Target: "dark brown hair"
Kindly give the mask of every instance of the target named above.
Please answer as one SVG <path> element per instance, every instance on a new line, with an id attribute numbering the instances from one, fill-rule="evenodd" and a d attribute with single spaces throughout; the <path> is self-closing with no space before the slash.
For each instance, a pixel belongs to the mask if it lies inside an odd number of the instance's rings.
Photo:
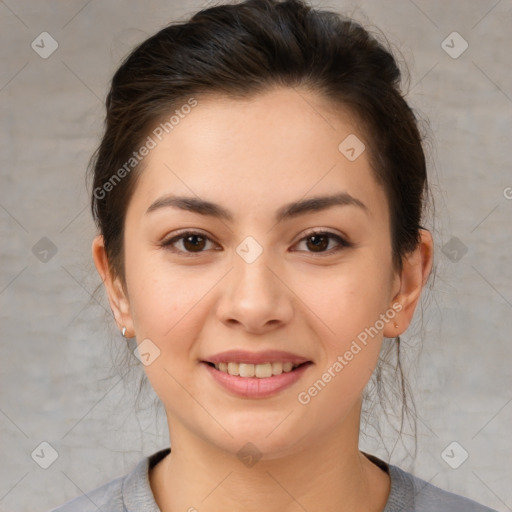
<path id="1" fill-rule="evenodd" d="M 394 266 L 400 270 L 403 256 L 417 247 L 426 196 L 428 191 L 425 156 L 416 118 L 400 90 L 401 73 L 392 52 L 355 21 L 338 13 L 315 9 L 302 0 L 247 0 L 239 3 L 214 6 L 197 12 L 189 21 L 171 24 L 143 42 L 128 55 L 114 75 L 106 101 L 106 126 L 102 141 L 91 162 L 93 185 L 91 208 L 94 219 L 103 237 L 112 273 L 125 283 L 123 259 L 123 239 L 125 212 L 144 164 L 126 165 L 158 124 L 178 108 L 203 94 L 224 94 L 234 98 L 247 98 L 275 86 L 300 87 L 318 94 L 350 112 L 362 126 L 362 137 L 368 150 L 375 177 L 385 190 L 390 210 L 390 228 Z M 125 171 L 121 179 L 111 180 L 124 165 Z"/>

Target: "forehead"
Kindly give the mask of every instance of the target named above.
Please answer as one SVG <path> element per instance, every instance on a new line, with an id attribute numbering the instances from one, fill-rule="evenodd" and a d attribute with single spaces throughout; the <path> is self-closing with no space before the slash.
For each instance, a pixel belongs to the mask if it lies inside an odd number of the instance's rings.
<path id="1" fill-rule="evenodd" d="M 386 215 L 385 197 L 374 176 L 365 150 L 355 159 L 347 158 L 345 141 L 361 144 L 354 149 L 361 152 L 365 135 L 349 112 L 339 108 L 318 95 L 304 90 L 288 88 L 278 88 L 244 99 L 235 99 L 220 95 L 197 96 L 197 105 L 179 118 L 179 122 L 158 140 L 143 162 L 143 170 L 130 206 L 141 212 L 163 193 L 185 194 L 232 205 L 234 209 L 260 206 L 274 210 L 280 205 L 308 196 L 347 192 L 365 202 L 379 216 Z"/>

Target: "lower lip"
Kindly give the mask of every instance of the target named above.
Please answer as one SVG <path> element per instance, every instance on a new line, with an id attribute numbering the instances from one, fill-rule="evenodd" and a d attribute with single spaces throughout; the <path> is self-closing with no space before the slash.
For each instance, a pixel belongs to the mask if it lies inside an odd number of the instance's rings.
<path id="1" fill-rule="evenodd" d="M 238 396 L 246 398 L 268 398 L 289 387 L 299 380 L 312 363 L 306 363 L 292 371 L 266 378 L 246 377 L 234 376 L 216 369 L 205 362 L 201 362 L 217 382 L 227 390 Z"/>

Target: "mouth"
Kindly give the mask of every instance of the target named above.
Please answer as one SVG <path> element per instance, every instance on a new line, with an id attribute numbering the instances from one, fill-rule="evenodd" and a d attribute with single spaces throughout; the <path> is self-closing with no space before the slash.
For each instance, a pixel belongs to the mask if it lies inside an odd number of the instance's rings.
<path id="1" fill-rule="evenodd" d="M 296 371 L 300 368 L 314 364 L 310 361 L 306 361 L 301 363 L 295 364 L 291 362 L 267 362 L 258 364 L 231 362 L 223 362 L 215 363 L 208 361 L 200 361 L 223 373 L 233 376 L 245 378 L 256 378 L 260 379 L 269 378 L 286 373 L 291 373 Z"/>
<path id="2" fill-rule="evenodd" d="M 270 362 L 254 364 L 250 363 L 224 362 L 200 361 L 200 365 L 204 368 L 216 384 L 233 396 L 245 399 L 266 399 L 275 396 L 299 382 L 314 363 L 309 361 L 291 363 L 291 361 L 279 362 Z"/>

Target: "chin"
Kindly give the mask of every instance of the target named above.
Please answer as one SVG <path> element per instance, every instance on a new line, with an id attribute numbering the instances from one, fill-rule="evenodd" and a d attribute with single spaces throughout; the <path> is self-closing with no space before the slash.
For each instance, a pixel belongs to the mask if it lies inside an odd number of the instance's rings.
<path id="1" fill-rule="evenodd" d="M 304 433 L 292 432 L 281 424 L 277 423 L 272 426 L 266 424 L 264 426 L 253 423 L 247 427 L 241 426 L 236 429 L 229 425 L 225 425 L 232 437 L 227 434 L 221 439 L 214 439 L 210 438 L 210 443 L 240 459 L 243 463 L 246 457 L 250 460 L 272 460 L 282 458 L 292 454 L 296 454 L 299 449 L 297 445 L 301 442 L 305 442 L 306 437 Z M 251 464 L 246 464 L 249 468 Z"/>

